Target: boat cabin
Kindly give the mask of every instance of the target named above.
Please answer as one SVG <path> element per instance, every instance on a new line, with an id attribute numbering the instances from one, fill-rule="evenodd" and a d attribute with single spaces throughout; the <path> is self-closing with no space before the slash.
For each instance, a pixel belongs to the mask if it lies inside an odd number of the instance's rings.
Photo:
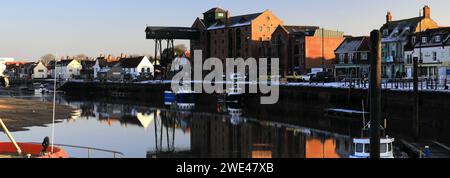
<path id="1" fill-rule="evenodd" d="M 353 139 L 354 145 L 354 154 L 350 157 L 353 158 L 370 158 L 370 139 L 368 138 L 362 138 L 358 139 Z M 380 158 L 394 158 L 393 144 L 395 140 L 396 139 L 392 138 L 387 137 L 385 138 L 380 139 Z"/>

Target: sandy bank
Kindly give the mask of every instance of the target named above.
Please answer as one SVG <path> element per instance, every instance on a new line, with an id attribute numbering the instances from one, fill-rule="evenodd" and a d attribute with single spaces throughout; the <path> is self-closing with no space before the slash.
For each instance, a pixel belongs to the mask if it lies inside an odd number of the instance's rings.
<path id="1" fill-rule="evenodd" d="M 10 131 L 24 131 L 26 127 L 39 126 L 44 126 L 52 123 L 53 105 L 52 103 L 37 101 L 16 99 L 10 98 L 0 98 L 0 118 L 2 118 L 5 123 Z M 68 106 L 60 105 L 56 104 L 56 119 L 59 120 L 66 119 L 72 116 L 75 109 Z"/>

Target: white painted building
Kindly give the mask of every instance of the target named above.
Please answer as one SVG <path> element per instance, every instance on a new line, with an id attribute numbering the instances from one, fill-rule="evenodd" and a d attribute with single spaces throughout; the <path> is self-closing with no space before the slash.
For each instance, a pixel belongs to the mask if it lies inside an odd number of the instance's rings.
<path id="1" fill-rule="evenodd" d="M 154 65 L 150 62 L 149 58 L 145 56 L 140 57 L 124 58 L 120 60 L 120 62 L 116 65 L 119 65 L 125 73 L 127 76 L 127 74 L 131 76 L 134 79 L 141 75 L 146 74 L 154 75 Z"/>
<path id="2" fill-rule="evenodd" d="M 41 62 L 38 62 L 36 66 L 34 67 L 33 72 L 33 76 L 32 74 L 33 79 L 46 79 L 48 76 L 48 70 L 46 66 Z"/>
<path id="3" fill-rule="evenodd" d="M 405 50 L 405 57 L 406 55 L 405 64 L 407 77 L 412 78 L 413 72 L 413 60 L 415 56 L 418 60 L 419 72 L 419 77 L 423 77 L 433 79 L 437 79 L 441 80 L 450 79 L 450 28 L 440 28 L 436 29 L 428 30 L 427 31 L 420 33 L 411 38 L 410 48 Z"/>
<path id="4" fill-rule="evenodd" d="M 6 71 L 6 63 L 9 62 L 13 62 L 16 60 L 13 58 L 8 58 L 0 57 L 0 76 L 3 76 L 4 74 L 5 69 Z"/>
<path id="5" fill-rule="evenodd" d="M 59 79 L 72 79 L 76 77 L 76 76 L 80 76 L 80 71 L 82 70 L 82 66 L 81 63 L 76 60 L 70 59 L 71 60 L 66 60 L 58 61 L 56 65 L 56 71 L 58 80 Z M 55 74 L 54 70 L 55 70 L 54 62 L 51 62 L 50 66 L 49 67 L 50 75 L 51 75 L 53 79 L 55 77 L 54 73 Z"/>

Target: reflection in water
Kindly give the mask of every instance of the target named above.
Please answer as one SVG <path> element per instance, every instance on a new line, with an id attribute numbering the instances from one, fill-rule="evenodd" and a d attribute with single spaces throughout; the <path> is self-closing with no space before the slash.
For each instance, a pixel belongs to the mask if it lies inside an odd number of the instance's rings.
<path id="1" fill-rule="evenodd" d="M 57 99 L 60 104 L 66 104 L 78 109 L 74 117 L 57 125 L 57 139 L 62 143 L 96 147 L 115 150 L 125 153 L 125 157 L 188 157 L 211 158 L 332 158 L 347 157 L 351 152 L 351 141 L 350 137 L 293 125 L 263 121 L 253 118 L 245 117 L 245 111 L 239 103 L 218 103 L 216 112 L 203 112 L 197 111 L 197 106 L 193 103 L 173 103 L 164 107 L 153 107 L 115 102 L 68 101 L 61 97 Z M 43 128 L 30 128 L 30 131 L 15 133 L 21 138 L 29 138 L 33 141 L 39 141 L 45 136 Z M 45 98 L 38 99 L 51 101 L 51 97 Z"/>
<path id="2" fill-rule="evenodd" d="M 253 118 L 246 118 L 242 117 L 243 113 L 239 106 L 233 103 L 227 107 L 228 115 L 215 115 L 194 113 L 194 118 L 192 123 L 191 144 L 191 150 L 192 154 L 198 157 L 229 158 L 330 158 L 347 157 L 351 150 L 351 140 L 347 137 L 300 127 L 278 123 L 259 121 Z M 218 107 L 218 112 L 224 112 L 226 104 L 221 103 Z M 318 140 L 318 142 L 313 141 Z"/>

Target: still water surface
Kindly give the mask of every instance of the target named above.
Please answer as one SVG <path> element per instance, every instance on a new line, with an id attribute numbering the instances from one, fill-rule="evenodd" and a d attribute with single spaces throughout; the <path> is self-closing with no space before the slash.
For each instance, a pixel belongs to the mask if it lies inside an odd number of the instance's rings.
<path id="1" fill-rule="evenodd" d="M 138 104 L 123 103 L 119 101 L 108 101 L 96 102 L 80 100 L 70 101 L 63 96 L 58 96 L 57 103 L 71 106 L 76 109 L 76 114 L 72 117 L 57 124 L 55 128 L 55 143 L 100 148 L 121 152 L 128 158 L 162 157 L 227 158 L 335 158 L 346 157 L 350 154 L 352 145 L 350 136 L 293 125 L 259 120 L 259 118 L 246 117 L 245 109 L 232 103 L 223 103 L 217 106 L 217 110 L 213 112 L 197 111 L 195 104 L 175 104 L 155 107 Z M 18 142 L 42 142 L 43 138 L 51 135 L 51 127 L 30 127 L 28 131 L 14 132 L 13 135 Z M 52 95 L 17 95 L 15 98 L 29 99 L 52 102 Z M 64 148 L 73 157 L 83 158 L 88 156 L 87 150 Z M 90 157 L 112 157 L 112 154 L 93 151 Z M 4 134 L 0 134 L 0 140 L 8 140 Z"/>

